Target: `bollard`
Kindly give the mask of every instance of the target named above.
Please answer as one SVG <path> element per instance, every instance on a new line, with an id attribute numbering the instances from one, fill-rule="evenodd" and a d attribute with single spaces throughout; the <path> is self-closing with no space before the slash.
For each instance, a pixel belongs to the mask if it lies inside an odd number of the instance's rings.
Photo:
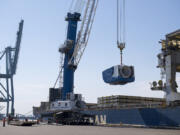
<path id="1" fill-rule="evenodd" d="M 3 118 L 3 127 L 5 127 L 5 124 L 6 120 L 7 119 Z"/>

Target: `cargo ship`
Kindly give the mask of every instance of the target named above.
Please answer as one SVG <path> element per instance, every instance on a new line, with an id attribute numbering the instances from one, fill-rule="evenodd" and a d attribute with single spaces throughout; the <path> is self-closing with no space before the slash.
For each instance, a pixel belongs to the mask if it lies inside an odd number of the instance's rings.
<path id="1" fill-rule="evenodd" d="M 98 100 L 97 104 L 93 103 L 88 103 L 86 104 L 87 108 L 81 110 L 81 113 L 86 114 L 93 115 L 94 117 L 94 123 L 99 125 L 104 124 L 123 124 L 138 125 L 150 127 L 153 126 L 163 127 L 165 126 L 172 127 L 176 127 L 180 126 L 180 102 L 176 102 L 173 106 L 167 106 L 166 103 L 165 99 L 161 98 L 140 97 L 136 96 L 135 96 L 113 95 L 115 96 L 99 97 Z M 50 103 L 48 102 L 41 102 L 41 103 L 40 107 L 33 107 L 33 112 L 34 116 L 43 120 L 53 119 L 54 115 L 55 114 L 59 112 L 60 111 L 50 111 Z"/>

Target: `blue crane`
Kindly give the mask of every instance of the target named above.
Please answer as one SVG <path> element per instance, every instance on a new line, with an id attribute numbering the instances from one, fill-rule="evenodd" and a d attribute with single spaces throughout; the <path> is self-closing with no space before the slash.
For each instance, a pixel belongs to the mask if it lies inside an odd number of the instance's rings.
<path id="1" fill-rule="evenodd" d="M 77 12 L 73 13 L 68 13 L 66 20 L 68 22 L 67 39 L 65 43 L 65 48 L 60 48 L 60 52 L 64 52 L 62 51 L 65 50 L 64 53 L 65 53 L 64 62 L 64 73 L 62 95 L 63 100 L 65 100 L 68 93 L 72 93 L 73 92 L 74 82 L 74 74 L 76 67 L 76 66 L 72 65 L 74 64 L 70 65 L 68 63 L 72 56 L 74 51 L 74 49 L 76 45 L 76 39 L 77 25 L 79 20 L 80 22 L 80 13 L 75 13 Z"/>
<path id="2" fill-rule="evenodd" d="M 68 12 L 66 19 L 66 21 L 68 21 L 67 33 L 67 37 L 63 45 L 59 48 L 59 52 L 61 53 L 61 66 L 59 75 L 54 87 L 56 86 L 58 80 L 60 81 L 61 93 L 62 93 L 61 98 L 62 100 L 66 100 L 68 96 L 72 95 L 74 90 L 74 73 L 77 68 L 78 65 L 85 49 L 87 45 L 95 15 L 97 6 L 98 4 L 98 0 L 87 0 L 85 4 L 84 12 L 83 17 L 82 14 L 77 10 L 80 10 L 83 6 L 83 2 L 82 0 L 78 0 L 75 4 L 76 11 L 72 12 Z M 82 21 L 80 29 L 77 35 L 77 29 L 78 23 L 82 15 Z"/>
<path id="3" fill-rule="evenodd" d="M 11 115 L 13 116 L 15 112 L 14 105 L 14 90 L 13 77 L 16 73 L 17 66 L 19 54 L 21 41 L 23 28 L 24 20 L 20 20 L 22 21 L 19 24 L 19 28 L 17 33 L 17 37 L 15 45 L 15 47 L 13 47 L 9 46 L 5 48 L 5 49 L 0 56 L 0 62 L 4 60 L 5 60 L 5 73 L 0 73 L 0 102 L 6 102 L 7 104 L 6 110 L 6 114 L 8 117 L 9 113 L 9 106 L 11 101 Z"/>
<path id="4" fill-rule="evenodd" d="M 50 93 L 49 97 L 50 105 L 50 110 L 55 112 L 55 119 L 60 123 L 65 124 L 72 123 L 76 124 L 81 123 L 87 123 L 87 117 L 91 118 L 95 118 L 94 117 L 90 115 L 86 115 L 80 112 L 80 109 L 85 108 L 86 106 L 85 102 L 83 101 L 82 96 L 81 94 L 74 94 L 74 75 L 75 71 L 77 68 L 84 51 L 87 45 L 95 15 L 97 6 L 99 0 L 77 0 L 75 4 L 75 11 L 68 12 L 67 15 L 66 20 L 68 23 L 67 31 L 67 35 L 66 39 L 64 43 L 59 49 L 59 51 L 61 55 L 60 70 L 58 78 L 55 83 L 54 88 L 50 88 Z M 82 15 L 82 19 L 81 26 L 78 32 L 77 33 L 78 22 L 80 21 L 81 17 Z M 58 89 L 55 88 L 55 87 L 57 83 L 59 79 L 60 84 Z M 84 7 L 83 14 L 81 14 L 80 9 L 81 11 L 82 7 Z M 57 91 L 58 92 L 53 92 L 53 91 Z M 82 5 L 86 5 L 85 7 Z"/>

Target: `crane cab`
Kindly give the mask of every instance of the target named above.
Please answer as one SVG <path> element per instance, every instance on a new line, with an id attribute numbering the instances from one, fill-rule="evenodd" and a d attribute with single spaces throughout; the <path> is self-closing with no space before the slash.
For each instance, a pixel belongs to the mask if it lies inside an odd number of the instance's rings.
<path id="1" fill-rule="evenodd" d="M 106 70 L 102 72 L 103 79 L 105 83 L 107 83 L 111 85 L 124 85 L 128 83 L 133 82 L 135 81 L 134 68 L 133 66 L 121 65 L 117 65 L 112 67 L 108 69 L 106 69 Z"/>

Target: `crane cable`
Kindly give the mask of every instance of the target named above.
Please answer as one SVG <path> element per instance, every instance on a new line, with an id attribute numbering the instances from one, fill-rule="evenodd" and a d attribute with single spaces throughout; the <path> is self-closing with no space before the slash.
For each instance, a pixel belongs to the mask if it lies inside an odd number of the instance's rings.
<path id="1" fill-rule="evenodd" d="M 123 62 L 122 64 L 123 58 L 123 52 L 122 52 L 125 47 L 126 43 L 125 34 L 126 34 L 125 25 L 125 0 L 122 0 L 120 4 L 119 1 L 120 0 L 117 0 L 117 46 L 120 50 L 120 62 L 122 66 Z M 121 8 L 120 6 L 121 3 Z"/>
<path id="2" fill-rule="evenodd" d="M 70 13 L 74 12 L 81 13 L 84 8 L 84 6 L 87 1 L 88 0 L 71 0 L 70 7 L 69 6 L 69 11 Z"/>

